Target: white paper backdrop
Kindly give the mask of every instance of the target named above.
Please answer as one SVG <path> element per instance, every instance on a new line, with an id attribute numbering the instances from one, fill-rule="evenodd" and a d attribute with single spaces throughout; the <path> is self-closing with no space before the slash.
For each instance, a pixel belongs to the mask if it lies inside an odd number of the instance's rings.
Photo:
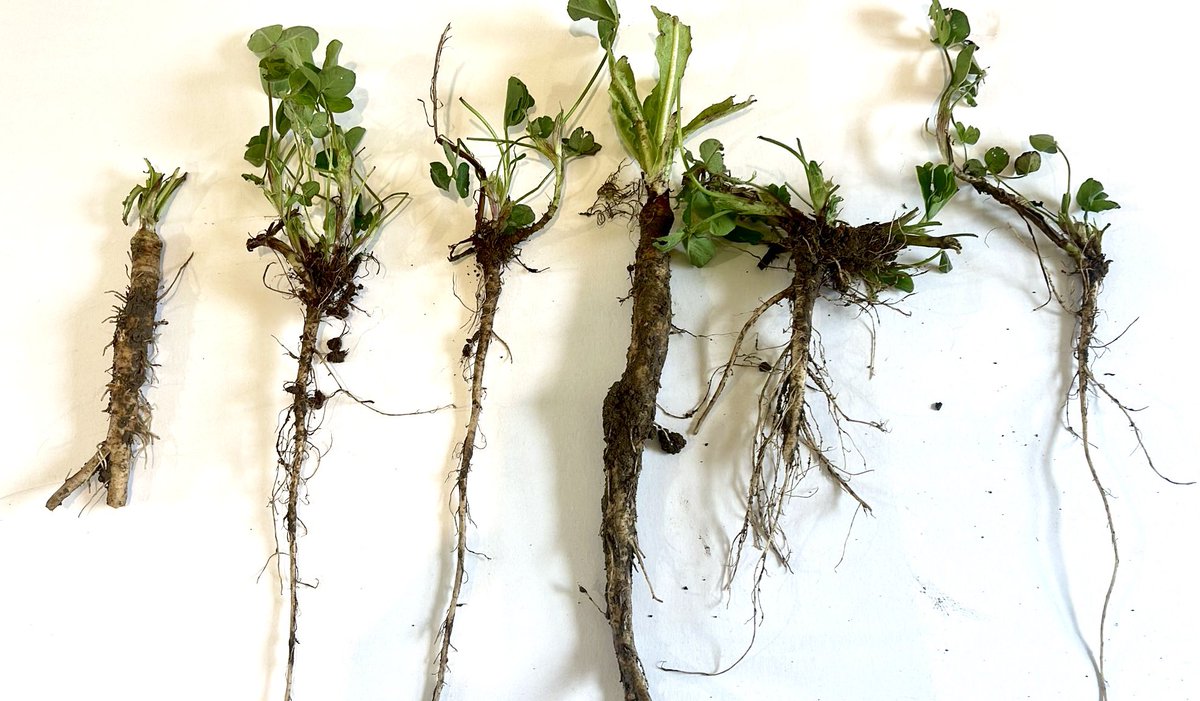
<path id="1" fill-rule="evenodd" d="M 269 208 L 240 176 L 243 146 L 266 112 L 245 38 L 266 23 L 307 24 L 344 43 L 376 178 L 415 196 L 374 247 L 382 270 L 366 284 L 340 381 L 388 411 L 467 403 L 458 365 L 472 284 L 471 265 L 446 263 L 446 246 L 468 234 L 470 208 L 439 195 L 427 181 L 427 162 L 439 157 L 421 111 L 438 34 L 448 20 L 456 27 L 444 61 L 443 90 L 495 113 L 509 73 L 522 77 L 542 105 L 569 102 L 600 54 L 558 2 L 336 3 L 88 3 L 8 1 L 0 44 L 4 290 L 9 332 L 0 352 L 10 373 L 0 428 L 8 451 L 0 478 L 0 696 L 9 699 L 280 699 L 287 620 L 271 562 L 274 435 L 300 317 L 294 304 L 262 288 L 263 256 L 246 254 L 244 240 L 269 222 Z M 640 499 L 642 545 L 659 602 L 638 586 L 638 642 L 659 699 L 1092 699 L 1096 694 L 1085 643 L 1093 646 L 1110 559 L 1102 511 L 1078 446 L 1060 424 L 1071 320 L 1044 302 L 1047 293 L 1021 230 L 968 195 L 942 216 L 949 230 L 977 232 L 949 275 L 918 278 L 918 292 L 877 322 L 873 378 L 868 320 L 833 303 L 818 307 L 818 323 L 844 408 L 856 417 L 886 420 L 889 434 L 856 429 L 848 467 L 876 515 L 854 519 L 854 505 L 815 475 L 789 509 L 795 572 L 772 571 L 761 592 L 767 613 L 753 650 L 736 669 L 715 679 L 659 672 L 657 663 L 710 671 L 735 660 L 751 636 L 748 580 L 722 590 L 727 539 L 736 528 L 759 377 L 744 371 L 707 431 L 677 457 L 648 452 Z M 448 699 L 620 700 L 606 622 L 578 588 L 603 591 L 598 528 L 601 475 L 600 399 L 623 365 L 629 311 L 620 305 L 634 236 L 619 222 L 600 228 L 577 215 L 621 156 L 601 99 L 591 100 L 584 119 L 606 149 L 571 169 L 565 212 L 523 251 L 537 275 L 511 269 L 497 326 L 512 352 L 492 356 L 483 426 L 487 439 L 473 475 L 474 559 L 456 634 Z M 1191 182 L 1195 11 L 1114 2 L 965 1 L 989 76 L 973 119 L 988 141 L 1019 148 L 1028 133 L 1056 134 L 1078 172 L 1101 179 L 1116 200 L 1101 335 L 1109 339 L 1139 321 L 1098 360 L 1097 371 L 1133 406 L 1160 468 L 1181 479 L 1196 479 Z M 664 5 L 694 27 L 694 48 L 683 99 L 692 112 L 731 94 L 757 96 L 757 106 L 705 133 L 726 141 L 731 168 L 773 179 L 800 177 L 791 158 L 754 137 L 797 138 L 841 185 L 849 221 L 880 219 L 920 200 L 911 171 L 936 153 L 922 130 L 942 82 L 921 2 L 747 2 Z M 451 566 L 447 475 L 464 410 L 393 420 L 339 400 L 328 407 L 317 442 L 329 449 L 311 483 L 301 568 L 315 588 L 302 591 L 296 699 L 424 699 Z M 1118 411 L 1096 404 L 1096 444 L 1120 529 L 1123 563 L 1107 631 L 1111 699 L 1195 699 L 1199 624 L 1195 555 L 1200 487 L 1170 487 L 1147 470 Z M 166 215 L 167 271 L 196 254 L 166 306 L 152 391 L 158 440 L 134 475 L 130 506 L 118 512 L 79 496 L 53 514 L 41 505 L 65 474 L 81 465 L 103 433 L 110 291 L 123 287 L 128 231 L 119 221 L 119 201 L 141 177 L 141 157 L 191 173 Z M 784 282 L 754 269 L 750 258 L 724 252 L 706 271 L 676 267 L 676 325 L 711 338 L 675 337 L 660 404 L 674 413 L 693 405 L 748 310 Z M 643 76 L 652 64 L 650 8 L 624 0 L 620 46 Z M 779 316 L 765 324 L 764 344 L 784 329 Z M 1038 181 L 1050 197 L 1061 169 Z M 454 128 L 472 128 L 458 109 Z"/>

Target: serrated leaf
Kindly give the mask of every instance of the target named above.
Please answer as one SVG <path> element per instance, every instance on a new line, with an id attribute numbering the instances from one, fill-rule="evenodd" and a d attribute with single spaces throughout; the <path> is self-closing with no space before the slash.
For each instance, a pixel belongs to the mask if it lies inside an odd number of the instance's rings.
<path id="1" fill-rule="evenodd" d="M 696 115 L 683 127 L 682 135 L 685 140 L 697 130 L 709 124 L 739 111 L 753 104 L 753 98 L 740 102 L 734 102 L 734 97 L 732 96 L 720 102 L 709 106 Z"/>
<path id="2" fill-rule="evenodd" d="M 682 23 L 678 17 L 663 12 L 652 6 L 652 10 L 658 21 L 658 31 L 655 52 L 659 70 L 658 80 L 645 101 L 643 108 L 644 117 L 649 126 L 651 142 L 656 150 L 666 149 L 671 135 L 668 126 L 675 123 L 681 83 L 691 51 L 691 38 L 690 27 Z"/>
<path id="3" fill-rule="evenodd" d="M 626 56 L 611 65 L 611 78 L 609 88 L 611 104 L 610 112 L 618 135 L 624 147 L 644 171 L 651 165 L 654 157 L 647 125 L 637 93 L 635 79 Z"/>
<path id="4" fill-rule="evenodd" d="M 470 168 L 466 161 L 458 164 L 455 174 L 455 187 L 460 198 L 467 198 L 470 193 Z"/>
<path id="5" fill-rule="evenodd" d="M 1024 176 L 1039 170 L 1041 166 L 1041 154 L 1037 151 L 1027 151 L 1018 156 L 1014 162 L 1014 171 L 1019 176 Z"/>
<path id="6" fill-rule="evenodd" d="M 439 162 L 430 162 L 430 176 L 434 185 L 440 189 L 448 191 L 451 183 L 451 175 L 445 163 Z"/>
<path id="7" fill-rule="evenodd" d="M 1032 148 L 1038 151 L 1046 153 L 1054 154 L 1058 153 L 1059 149 L 1056 141 L 1054 137 L 1048 134 L 1034 134 L 1029 137 L 1029 142 Z"/>
<path id="8" fill-rule="evenodd" d="M 993 174 L 1000 174 L 1007 166 L 1010 160 L 1008 152 L 1002 147 L 996 146 L 987 150 L 984 155 L 984 162 L 989 172 Z"/>

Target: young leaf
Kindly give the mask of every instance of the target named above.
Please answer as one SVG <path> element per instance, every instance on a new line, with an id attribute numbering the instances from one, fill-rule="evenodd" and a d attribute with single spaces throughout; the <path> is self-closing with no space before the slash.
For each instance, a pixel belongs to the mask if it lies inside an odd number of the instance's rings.
<path id="1" fill-rule="evenodd" d="M 1007 151 L 1001 147 L 997 146 L 989 149 L 985 152 L 984 161 L 989 172 L 999 175 L 1007 166 L 1010 160 L 1010 157 Z"/>
<path id="2" fill-rule="evenodd" d="M 554 129 L 555 120 L 548 116 L 542 116 L 528 122 L 527 131 L 529 135 L 537 139 L 544 139 L 550 136 Z"/>
<path id="3" fill-rule="evenodd" d="M 430 165 L 430 174 L 433 184 L 440 189 L 448 191 L 451 183 L 451 175 L 445 163 L 439 162 L 432 162 Z"/>
<path id="4" fill-rule="evenodd" d="M 940 273 L 949 273 L 953 268 L 951 261 L 947 253 L 943 250 L 939 256 L 937 268 Z"/>
<path id="5" fill-rule="evenodd" d="M 508 128 L 516 126 L 526 119 L 528 111 L 534 107 L 535 99 L 530 95 L 526 86 L 520 79 L 513 76 L 508 79 L 505 109 L 505 127 Z"/>
<path id="6" fill-rule="evenodd" d="M 1046 153 L 1055 154 L 1059 151 L 1057 143 L 1054 137 L 1048 134 L 1034 134 L 1029 137 L 1029 143 L 1035 150 Z"/>
<path id="7" fill-rule="evenodd" d="M 1015 173 L 1019 176 L 1024 176 L 1037 171 L 1041 166 L 1041 154 L 1037 151 L 1027 151 L 1018 156 L 1014 162 L 1014 167 Z"/>
<path id="8" fill-rule="evenodd" d="M 1076 195 L 1076 202 L 1083 211 L 1093 213 L 1119 208 L 1119 204 L 1109 199 L 1100 182 L 1089 177 L 1079 188 Z"/>
<path id="9" fill-rule="evenodd" d="M 955 122 L 956 131 L 959 142 L 966 145 L 973 145 L 977 143 L 980 137 L 980 131 L 977 127 L 965 125 L 960 122 Z"/>
<path id="10" fill-rule="evenodd" d="M 590 156 L 596 154 L 601 149 L 601 145 L 596 143 L 593 134 L 582 127 L 576 127 L 568 139 L 563 139 L 564 152 L 564 156 L 568 157 L 583 156 Z"/>

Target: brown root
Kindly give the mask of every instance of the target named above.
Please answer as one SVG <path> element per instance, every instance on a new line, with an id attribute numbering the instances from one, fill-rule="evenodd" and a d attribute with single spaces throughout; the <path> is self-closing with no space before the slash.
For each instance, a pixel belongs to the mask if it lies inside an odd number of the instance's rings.
<path id="1" fill-rule="evenodd" d="M 633 622 L 632 572 L 635 566 L 646 572 L 637 536 L 637 491 L 642 465 L 643 443 L 654 434 L 656 403 L 671 330 L 671 306 L 669 254 L 655 249 L 653 241 L 669 233 L 673 220 L 668 193 L 647 188 L 647 198 L 639 213 L 639 240 L 633 267 L 631 337 L 626 367 L 620 379 L 610 387 L 603 404 L 605 490 L 601 502 L 601 532 L 606 574 L 605 602 L 625 701 L 648 701 L 651 697 L 645 673 L 636 649 Z"/>
<path id="2" fill-rule="evenodd" d="M 483 384 L 487 355 L 494 333 L 494 323 L 502 288 L 503 262 L 497 257 L 485 257 L 476 261 L 480 274 L 476 327 L 464 354 L 464 363 L 468 365 L 471 407 L 464 437 L 459 450 L 459 460 L 455 475 L 452 509 L 455 528 L 455 559 L 452 589 L 440 632 L 440 645 L 436 660 L 436 678 L 432 694 L 433 701 L 438 701 L 446 684 L 452 636 L 463 584 L 466 577 L 466 559 L 469 552 L 467 534 L 470 521 L 468 493 L 468 482 L 473 458 L 477 443 L 485 389 Z"/>
<path id="3" fill-rule="evenodd" d="M 109 427 L 104 441 L 100 443 L 95 454 L 81 469 L 70 475 L 46 503 L 48 509 L 54 510 L 71 494 L 89 482 L 94 475 L 107 491 L 107 504 L 113 507 L 123 507 L 127 501 L 131 462 L 139 447 L 147 445 L 152 438 L 150 427 L 151 410 L 142 392 L 150 377 L 152 366 L 150 360 L 156 328 L 160 324 L 156 319 L 162 274 L 162 240 L 152 228 L 142 226 L 132 237 L 130 247 L 131 268 L 129 285 L 114 316 L 113 359 L 107 391 L 109 398 Z"/>
<path id="4" fill-rule="evenodd" d="M 247 240 L 248 251 L 266 247 L 277 254 L 285 272 L 286 287 L 277 290 L 302 302 L 304 313 L 299 349 L 295 355 L 297 366 L 295 379 L 283 388 L 291 397 L 291 404 L 277 433 L 277 481 L 272 496 L 272 505 L 286 540 L 288 564 L 286 578 L 281 572 L 281 580 L 286 581 L 289 603 L 289 628 L 284 701 L 293 699 L 295 661 L 298 644 L 299 587 L 307 586 L 300 578 L 298 541 L 303 524 L 299 512 L 307 479 L 306 466 L 314 450 L 313 441 L 318 413 L 329 398 L 317 387 L 314 371 L 318 358 L 318 337 L 322 322 L 331 319 L 345 320 L 354 308 L 354 300 L 362 286 L 357 282 L 362 265 L 370 256 L 362 252 L 352 253 L 347 246 L 339 245 L 327 253 L 306 244 L 297 250 L 282 246 L 277 236 L 283 229 L 282 222 L 276 222 L 264 232 Z M 340 357 L 325 358 L 331 362 L 344 359 L 342 334 L 329 347 L 331 355 L 343 353 Z"/>

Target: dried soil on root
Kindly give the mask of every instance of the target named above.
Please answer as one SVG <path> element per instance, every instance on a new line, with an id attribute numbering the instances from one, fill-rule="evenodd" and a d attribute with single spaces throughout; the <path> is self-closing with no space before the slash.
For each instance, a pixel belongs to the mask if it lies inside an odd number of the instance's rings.
<path id="1" fill-rule="evenodd" d="M 651 698 L 646 676 L 635 646 L 632 583 L 634 566 L 646 571 L 637 536 L 637 493 L 645 441 L 655 436 L 656 403 L 671 330 L 670 254 L 655 249 L 654 240 L 668 235 L 674 220 L 668 194 L 650 189 L 638 216 L 639 238 L 633 269 L 631 335 L 626 367 L 620 379 L 610 387 L 603 404 L 604 458 L 605 488 L 601 505 L 601 532 L 606 574 L 605 600 L 625 701 L 647 701 Z"/>
<path id="2" fill-rule="evenodd" d="M 88 483 L 95 474 L 107 493 L 108 506 L 119 507 L 126 505 L 131 464 L 139 446 L 146 446 L 151 440 L 151 409 L 142 393 L 152 374 L 151 354 L 157 326 L 164 323 L 156 320 L 162 274 L 163 240 L 152 230 L 141 227 L 130 240 L 130 282 L 112 318 L 115 328 L 112 344 L 113 362 L 107 387 L 109 426 L 105 439 L 98 446 L 95 455 L 80 469 L 68 477 L 45 504 L 51 511 L 61 505 L 68 496 Z"/>

